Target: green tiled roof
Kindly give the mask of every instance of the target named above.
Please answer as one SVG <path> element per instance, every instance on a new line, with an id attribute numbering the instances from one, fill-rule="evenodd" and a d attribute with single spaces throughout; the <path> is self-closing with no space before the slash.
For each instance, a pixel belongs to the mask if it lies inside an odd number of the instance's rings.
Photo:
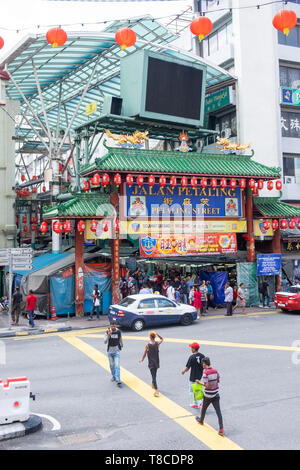
<path id="1" fill-rule="evenodd" d="M 77 194 L 74 198 L 68 201 L 52 206 L 48 208 L 44 208 L 43 215 L 44 218 L 62 217 L 93 217 L 97 216 L 102 217 L 112 215 L 114 214 L 113 208 L 110 202 L 110 198 L 109 194 Z"/>
<path id="2" fill-rule="evenodd" d="M 279 198 L 275 197 L 254 197 L 254 204 L 259 211 L 266 217 L 300 217 L 300 207 L 279 201 Z"/>
<path id="3" fill-rule="evenodd" d="M 93 164 L 86 165 L 81 167 L 81 174 L 86 175 L 96 171 L 127 172 L 139 172 L 159 174 L 176 174 L 185 175 L 189 174 L 200 175 L 234 176 L 276 178 L 280 177 L 281 168 L 268 167 L 255 161 L 250 155 L 220 154 L 208 154 L 192 152 L 186 153 L 175 151 L 147 150 L 145 149 L 138 150 L 134 149 L 110 148 L 108 154 L 101 158 L 97 158 Z"/>

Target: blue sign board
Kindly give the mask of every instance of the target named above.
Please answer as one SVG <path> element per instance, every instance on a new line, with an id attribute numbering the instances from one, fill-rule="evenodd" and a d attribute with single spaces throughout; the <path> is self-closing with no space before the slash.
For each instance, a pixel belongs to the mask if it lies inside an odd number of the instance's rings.
<path id="1" fill-rule="evenodd" d="M 242 205 L 241 190 L 239 187 L 235 189 L 218 187 L 214 188 L 209 187 L 203 188 L 199 186 L 195 188 L 189 186 L 183 187 L 179 184 L 175 187 L 168 185 L 161 187 L 158 183 L 151 187 L 147 183 L 140 186 L 134 184 L 130 187 L 126 187 L 127 205 L 127 217 L 153 217 L 168 218 L 191 217 L 216 218 L 220 217 L 225 218 L 235 218 L 242 217 Z"/>
<path id="2" fill-rule="evenodd" d="M 257 255 L 257 275 L 260 276 L 280 275 L 281 273 L 281 254 L 259 254 L 261 255 Z"/>

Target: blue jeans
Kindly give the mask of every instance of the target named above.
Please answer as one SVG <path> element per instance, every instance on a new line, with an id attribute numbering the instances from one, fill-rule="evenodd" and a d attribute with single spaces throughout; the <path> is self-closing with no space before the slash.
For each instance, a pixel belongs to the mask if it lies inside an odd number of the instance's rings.
<path id="1" fill-rule="evenodd" d="M 96 312 L 97 317 L 99 320 L 100 316 L 100 306 L 94 306 L 93 304 L 92 309 L 90 314 L 90 318 L 92 318 L 94 313 L 95 310 Z"/>
<path id="2" fill-rule="evenodd" d="M 108 351 L 108 355 L 111 373 L 117 382 L 120 382 L 120 354 L 119 352 L 113 353 L 109 353 Z"/>
<path id="3" fill-rule="evenodd" d="M 33 317 L 34 311 L 35 310 L 28 310 L 29 320 L 29 325 L 33 327 L 35 326 L 34 323 Z"/>
<path id="4" fill-rule="evenodd" d="M 262 295 L 263 299 L 263 306 L 265 306 L 265 300 L 267 304 L 267 306 L 269 306 L 270 300 L 270 298 L 268 294 L 267 293 L 263 293 Z"/>

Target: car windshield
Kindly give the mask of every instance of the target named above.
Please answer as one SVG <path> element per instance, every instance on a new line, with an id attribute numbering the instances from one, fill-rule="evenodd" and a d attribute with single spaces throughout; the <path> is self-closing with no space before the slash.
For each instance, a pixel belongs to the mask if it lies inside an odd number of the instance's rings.
<path id="1" fill-rule="evenodd" d="M 290 292 L 293 293 L 300 294 L 300 285 L 298 286 L 293 286 L 290 288 Z"/>
<path id="2" fill-rule="evenodd" d="M 128 297 L 124 298 L 121 302 L 120 301 L 118 305 L 125 307 L 127 307 L 135 302 L 135 299 L 131 297 Z"/>

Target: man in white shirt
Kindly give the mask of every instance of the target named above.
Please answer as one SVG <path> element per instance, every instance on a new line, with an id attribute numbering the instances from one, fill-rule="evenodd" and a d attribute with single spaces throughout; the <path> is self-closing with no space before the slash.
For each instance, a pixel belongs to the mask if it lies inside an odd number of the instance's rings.
<path id="1" fill-rule="evenodd" d="M 171 283 L 167 289 L 167 296 L 169 300 L 175 301 L 175 289 Z"/>
<path id="2" fill-rule="evenodd" d="M 225 286 L 225 292 L 224 290 L 225 296 L 225 301 L 227 309 L 227 313 L 226 316 L 232 316 L 232 311 L 233 293 L 233 289 L 228 281 Z"/>
<path id="3" fill-rule="evenodd" d="M 100 319 L 100 313 L 99 309 L 100 307 L 100 303 L 102 299 L 102 292 L 101 294 L 99 290 L 97 284 L 95 284 L 94 289 L 92 295 L 93 301 L 93 305 L 88 320 L 92 320 L 93 318 L 94 311 L 96 310 L 97 319 Z"/>

